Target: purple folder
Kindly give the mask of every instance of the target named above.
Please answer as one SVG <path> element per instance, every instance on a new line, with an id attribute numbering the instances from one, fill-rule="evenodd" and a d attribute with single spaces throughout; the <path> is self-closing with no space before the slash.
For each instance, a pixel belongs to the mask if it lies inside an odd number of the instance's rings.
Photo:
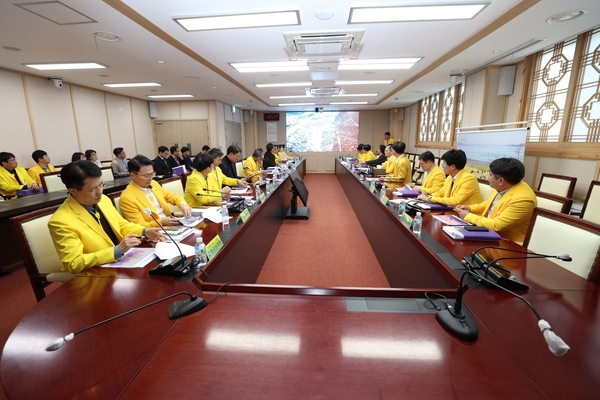
<path id="1" fill-rule="evenodd" d="M 41 189 L 37 192 L 34 191 L 30 189 L 19 190 L 17 191 L 16 192 L 17 197 L 22 197 L 44 193 L 44 191 L 42 187 L 39 188 Z"/>
<path id="2" fill-rule="evenodd" d="M 397 196 L 404 197 L 417 197 L 420 193 L 421 195 L 421 191 L 417 190 L 402 189 L 394 192 Z"/>
<path id="3" fill-rule="evenodd" d="M 455 206 L 441 204 L 437 203 L 417 202 L 415 203 L 410 203 L 410 205 L 423 210 L 438 211 L 446 211 L 453 210 Z"/>
<path id="4" fill-rule="evenodd" d="M 444 226 L 442 228 L 444 232 L 453 238 L 459 240 L 482 241 L 498 241 L 502 238 L 498 233 L 492 230 L 484 231 L 469 231 L 460 226 Z"/>

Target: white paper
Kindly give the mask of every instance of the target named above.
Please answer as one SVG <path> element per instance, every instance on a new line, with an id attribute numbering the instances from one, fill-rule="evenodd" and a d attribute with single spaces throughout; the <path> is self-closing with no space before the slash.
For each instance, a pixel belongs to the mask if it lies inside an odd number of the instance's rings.
<path id="1" fill-rule="evenodd" d="M 216 210 L 204 210 L 203 214 L 202 214 L 204 218 L 210 220 L 211 222 L 218 223 L 222 223 L 222 216 L 219 208 L 214 209 Z"/>
<path id="2" fill-rule="evenodd" d="M 231 190 L 231 195 L 242 195 L 247 193 L 248 191 L 248 189 L 246 188 L 244 189 L 239 189 Z"/>
<path id="3" fill-rule="evenodd" d="M 159 259 L 164 260 L 173 258 L 180 255 L 179 251 L 174 243 L 170 241 L 166 242 L 157 242 L 154 249 L 154 253 Z M 182 253 L 187 257 L 194 255 L 195 251 L 194 247 L 186 244 L 178 243 L 179 248 L 180 248 Z"/>
<path id="4" fill-rule="evenodd" d="M 178 221 L 182 224 L 181 225 L 189 227 L 194 227 L 200 223 L 202 222 L 203 218 L 198 216 L 199 217 L 194 216 L 190 218 L 182 218 Z"/>

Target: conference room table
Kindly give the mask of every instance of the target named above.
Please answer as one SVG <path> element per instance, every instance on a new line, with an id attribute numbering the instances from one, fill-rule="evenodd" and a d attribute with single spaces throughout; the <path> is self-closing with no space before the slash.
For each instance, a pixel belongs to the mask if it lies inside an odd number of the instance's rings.
<path id="1" fill-rule="evenodd" d="M 389 281 L 391 288 L 319 288 L 253 284 L 271 245 L 256 235 L 269 227 L 276 231 L 291 196 L 287 179 L 263 203 L 252 208 L 250 217 L 244 224 L 233 219 L 229 226 L 207 223 L 201 228 L 206 242 L 219 234 L 225 245 L 204 270 L 179 278 L 148 275 L 155 263 L 135 270 L 91 268 L 53 291 L 26 315 L 7 340 L 0 364 L 0 377 L 9 398 L 207 398 L 211 399 L 354 398 L 528 398 L 597 398 L 600 374 L 599 287 L 546 260 L 518 260 L 504 264 L 531 289 L 521 292 L 572 348 L 563 358 L 550 354 L 533 314 L 523 302 L 501 291 L 474 287 L 465 292 L 464 303 L 473 313 L 480 330 L 477 341 L 468 343 L 451 336 L 435 320 L 433 307 L 423 301 L 423 291 L 435 291 L 452 297 L 462 268 L 459 260 L 483 244 L 455 241 L 440 233 L 439 223 L 426 212 L 421 236 L 413 234 L 397 219 L 392 206 L 382 204 L 365 183 L 336 160 L 336 174 Z M 166 317 L 169 303 L 186 297 L 181 295 L 80 333 L 53 353 L 43 350 L 54 339 L 181 291 L 212 300 L 203 310 L 173 321 Z M 516 243 L 501 241 L 499 247 L 520 248 Z M 382 232 L 394 232 L 387 243 L 381 240 Z M 379 231 L 374 235 L 367 218 L 373 220 Z"/>

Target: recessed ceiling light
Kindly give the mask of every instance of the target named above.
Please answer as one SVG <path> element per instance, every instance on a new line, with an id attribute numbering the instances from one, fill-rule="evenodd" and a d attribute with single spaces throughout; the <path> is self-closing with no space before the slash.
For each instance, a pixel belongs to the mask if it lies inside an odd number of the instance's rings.
<path id="1" fill-rule="evenodd" d="M 418 90 L 416 91 L 412 91 L 412 93 L 419 94 L 419 93 L 423 93 L 423 91 L 422 90 Z"/>
<path id="2" fill-rule="evenodd" d="M 260 62 L 238 63 L 230 63 L 231 66 L 241 73 L 264 72 L 279 72 L 302 71 L 308 71 L 309 69 L 306 59 L 301 61 L 294 61 L 272 62 Z"/>
<path id="3" fill-rule="evenodd" d="M 302 82 L 298 82 L 278 83 L 269 83 L 271 84 L 263 83 L 256 83 L 255 86 L 259 88 L 283 87 L 295 87 L 312 86 L 312 82 L 310 81 L 306 81 Z"/>
<path id="4" fill-rule="evenodd" d="M 317 104 L 315 103 L 280 103 L 282 104 L 279 104 L 277 105 L 282 107 L 285 106 L 309 106 Z"/>
<path id="5" fill-rule="evenodd" d="M 332 11 L 328 10 L 324 10 L 316 13 L 316 17 L 321 20 L 327 20 L 331 19 L 334 15 Z"/>
<path id="6" fill-rule="evenodd" d="M 193 95 L 189 94 L 172 94 L 170 95 L 147 95 L 147 97 L 152 98 L 157 98 L 155 99 L 162 98 L 189 98 L 194 97 Z"/>
<path id="7" fill-rule="evenodd" d="M 108 87 L 114 88 L 135 87 L 148 87 L 163 86 L 159 83 L 153 82 L 141 82 L 139 83 L 108 83 L 102 84 L 103 86 Z"/>
<path id="8" fill-rule="evenodd" d="M 368 84 L 366 85 L 379 84 L 390 84 L 394 82 L 394 80 L 352 80 L 354 81 L 346 80 L 336 80 L 335 83 L 337 85 L 361 85 Z"/>
<path id="9" fill-rule="evenodd" d="M 158 60 L 157 63 L 162 64 L 164 64 L 166 62 L 162 60 Z"/>
<path id="10" fill-rule="evenodd" d="M 22 65 L 39 70 L 65 70 L 88 69 L 93 69 L 108 68 L 108 66 L 104 65 L 94 62 L 72 62 L 70 63 L 23 63 Z"/>
<path id="11" fill-rule="evenodd" d="M 409 69 L 422 58 L 419 57 L 414 57 L 410 58 L 379 59 L 348 60 L 346 59 L 340 59 L 339 62 L 338 70 L 386 70 L 405 69 Z"/>
<path id="12" fill-rule="evenodd" d="M 108 42 L 118 42 L 122 40 L 118 35 L 108 32 L 94 32 L 94 35 L 97 39 Z"/>
<path id="13" fill-rule="evenodd" d="M 578 18 L 582 16 L 588 12 L 587 10 L 570 10 L 572 11 L 568 11 L 557 14 L 547 19 L 547 23 L 552 24 L 565 22 L 573 20 Z"/>
<path id="14" fill-rule="evenodd" d="M 276 26 L 300 25 L 300 16 L 298 10 L 271 12 L 248 14 L 222 15 L 175 18 L 173 19 L 187 31 L 218 30 L 226 29 L 249 28 Z"/>
<path id="15" fill-rule="evenodd" d="M 424 21 L 441 20 L 449 20 L 472 19 L 480 12 L 491 3 L 491 0 L 460 0 L 453 2 L 456 4 L 434 5 L 414 5 L 383 7 L 352 7 L 350 11 L 349 24 L 396 22 Z"/>
<path id="16" fill-rule="evenodd" d="M 347 102 L 331 102 L 328 104 L 335 105 L 365 105 L 369 103 L 366 101 L 349 101 Z"/>
<path id="17" fill-rule="evenodd" d="M 496 50 L 494 50 L 493 53 L 496 54 L 502 53 L 502 50 L 498 49 Z"/>

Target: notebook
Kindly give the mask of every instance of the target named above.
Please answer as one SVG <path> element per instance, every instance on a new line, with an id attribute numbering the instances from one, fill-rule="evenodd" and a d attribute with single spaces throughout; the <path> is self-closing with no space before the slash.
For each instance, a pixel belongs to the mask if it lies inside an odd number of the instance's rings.
<path id="1" fill-rule="evenodd" d="M 468 231 L 463 228 L 465 227 L 455 226 L 444 226 L 442 228 L 444 232 L 454 239 L 462 240 L 483 241 L 498 241 L 502 238 L 498 233 L 492 230 L 485 231 Z"/>

